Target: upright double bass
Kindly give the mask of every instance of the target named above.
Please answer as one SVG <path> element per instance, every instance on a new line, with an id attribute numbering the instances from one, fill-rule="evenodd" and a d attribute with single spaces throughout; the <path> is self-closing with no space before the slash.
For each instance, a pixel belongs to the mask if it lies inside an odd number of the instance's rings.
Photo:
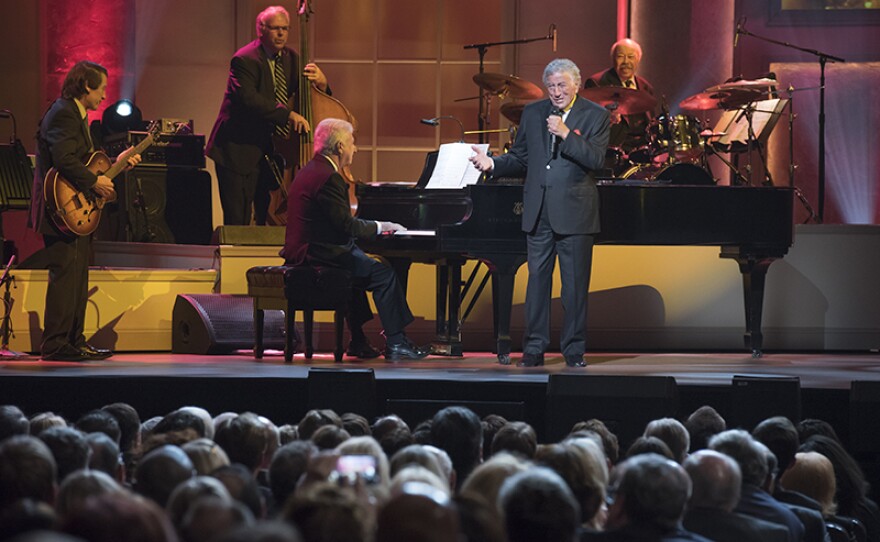
<path id="1" fill-rule="evenodd" d="M 296 96 L 292 96 L 288 106 L 296 111 L 307 120 L 311 128 L 308 132 L 297 133 L 291 129 L 288 139 L 274 136 L 276 149 L 284 158 L 285 167 L 282 174 L 276 164 L 270 164 L 279 183 L 279 188 L 271 193 L 267 221 L 271 225 L 286 225 L 287 194 L 293 175 L 293 168 L 300 169 L 313 157 L 313 131 L 316 125 L 326 118 L 336 118 L 349 121 L 357 131 L 357 122 L 354 116 L 342 102 L 321 90 L 305 74 L 302 68 L 311 60 L 310 50 L 309 21 L 313 13 L 310 0 L 298 0 L 297 14 L 299 18 L 300 32 L 299 54 L 302 61 L 299 67 L 299 90 Z M 349 200 L 354 214 L 357 204 L 354 185 L 356 182 L 347 167 L 341 172 L 349 185 Z"/>

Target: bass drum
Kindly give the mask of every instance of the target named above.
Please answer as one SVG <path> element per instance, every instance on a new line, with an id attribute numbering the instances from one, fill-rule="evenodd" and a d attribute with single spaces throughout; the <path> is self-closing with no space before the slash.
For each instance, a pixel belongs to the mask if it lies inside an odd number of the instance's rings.
<path id="1" fill-rule="evenodd" d="M 660 183 L 679 185 L 715 185 L 715 181 L 707 170 L 695 164 L 683 163 L 678 163 L 664 166 L 648 165 L 635 165 L 624 173 L 623 179 L 652 181 Z"/>

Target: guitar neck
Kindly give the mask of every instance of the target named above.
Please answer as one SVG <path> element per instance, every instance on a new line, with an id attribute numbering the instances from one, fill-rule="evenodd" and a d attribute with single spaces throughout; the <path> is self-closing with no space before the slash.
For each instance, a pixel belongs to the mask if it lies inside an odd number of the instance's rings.
<path id="1" fill-rule="evenodd" d="M 127 167 L 127 161 L 116 158 L 118 159 L 103 175 L 111 179 L 115 178 L 119 173 Z M 152 132 L 147 134 L 143 140 L 135 146 L 133 152 L 130 154 L 139 154 L 148 148 L 154 142 L 153 134 Z"/>

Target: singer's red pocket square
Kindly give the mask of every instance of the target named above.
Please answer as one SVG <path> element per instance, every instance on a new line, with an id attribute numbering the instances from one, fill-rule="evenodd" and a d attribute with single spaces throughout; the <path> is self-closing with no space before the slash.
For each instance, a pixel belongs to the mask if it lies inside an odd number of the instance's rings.
<path id="1" fill-rule="evenodd" d="M 579 136 L 581 136 L 581 133 L 579 129 L 574 129 L 574 133 Z"/>

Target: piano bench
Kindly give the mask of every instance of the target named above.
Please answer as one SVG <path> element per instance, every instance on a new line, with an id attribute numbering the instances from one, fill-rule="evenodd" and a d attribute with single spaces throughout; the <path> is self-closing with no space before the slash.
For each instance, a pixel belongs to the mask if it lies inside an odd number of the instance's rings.
<path id="1" fill-rule="evenodd" d="M 294 354 L 295 320 L 296 311 L 303 311 L 306 359 L 311 359 L 314 351 L 312 340 L 314 311 L 334 310 L 335 338 L 334 360 L 341 363 L 343 354 L 343 326 L 351 298 L 352 280 L 349 272 L 338 268 L 302 266 L 257 266 L 249 269 L 246 273 L 249 294 L 254 300 L 255 359 L 261 359 L 263 354 L 263 336 L 264 310 L 285 310 L 285 344 L 284 355 L 285 363 L 291 363 Z"/>

